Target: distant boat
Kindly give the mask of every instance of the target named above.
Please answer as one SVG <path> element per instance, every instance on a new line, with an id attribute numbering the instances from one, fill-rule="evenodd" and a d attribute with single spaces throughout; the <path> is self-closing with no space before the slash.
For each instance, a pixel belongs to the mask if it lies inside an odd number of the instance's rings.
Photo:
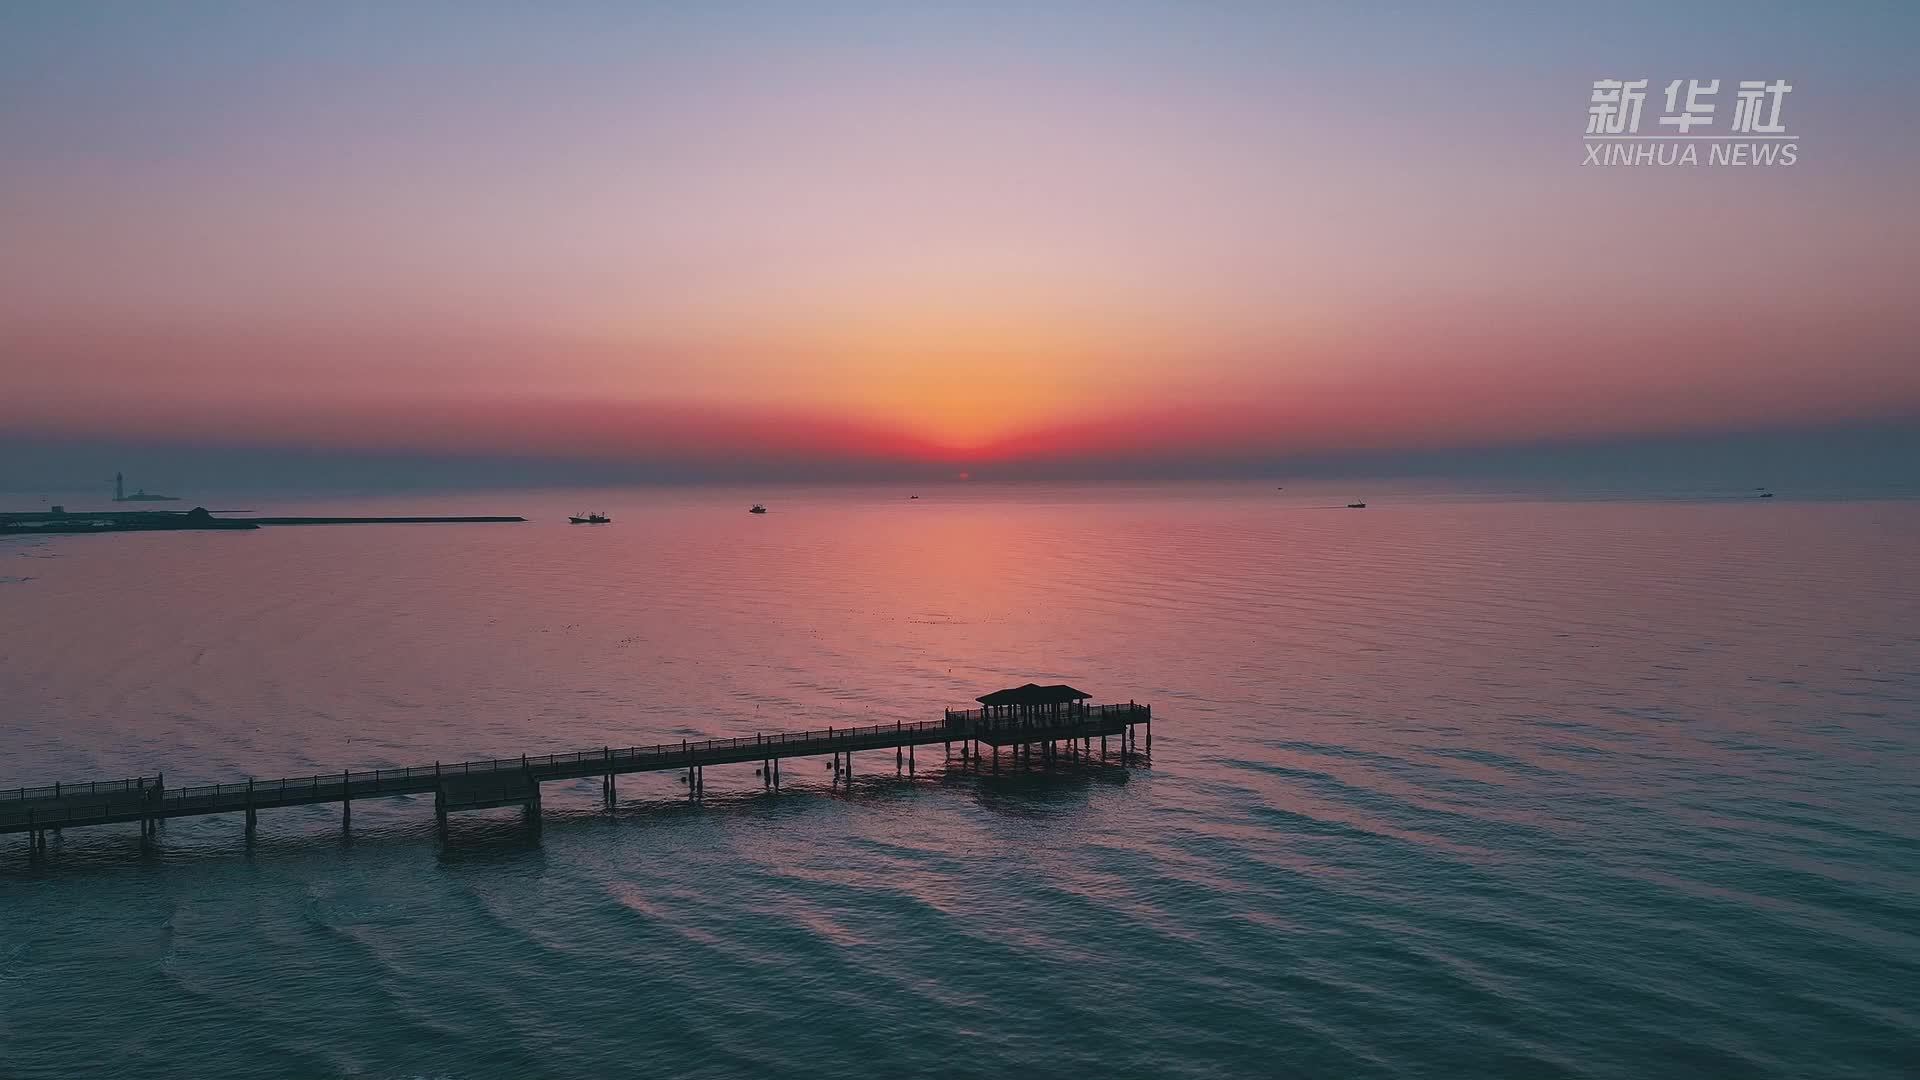
<path id="1" fill-rule="evenodd" d="M 749 513 L 756 514 L 764 514 L 768 512 L 762 504 L 755 503 L 750 508 Z"/>
<path id="2" fill-rule="evenodd" d="M 911 495 L 908 497 L 912 500 L 916 500 L 920 498 L 916 493 L 915 495 Z"/>
<path id="3" fill-rule="evenodd" d="M 1347 504 L 1347 508 L 1355 508 L 1353 509 L 1366 508 L 1366 502 L 1355 502 Z"/>
<path id="4" fill-rule="evenodd" d="M 570 522 L 576 524 L 601 524 L 610 523 L 610 517 L 596 512 L 590 512 L 584 515 L 569 516 Z"/>
<path id="5" fill-rule="evenodd" d="M 1770 492 L 1763 492 L 1757 497 L 1762 498 L 1770 498 L 1774 497 L 1774 493 Z"/>

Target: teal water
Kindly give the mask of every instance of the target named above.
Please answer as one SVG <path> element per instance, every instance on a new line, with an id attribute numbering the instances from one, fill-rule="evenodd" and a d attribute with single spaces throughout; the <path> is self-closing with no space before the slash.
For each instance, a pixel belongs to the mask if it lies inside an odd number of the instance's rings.
<path id="1" fill-rule="evenodd" d="M 1222 489 L 1196 494 L 948 488 L 927 491 L 605 492 L 406 500 L 409 510 L 529 513 L 527 526 L 336 528 L 0 540 L 0 786 L 165 770 L 170 784 L 935 716 L 985 690 L 1034 678 L 1155 705 L 1152 766 L 979 777 L 925 754 L 908 780 L 885 754 L 861 755 L 851 793 L 829 789 L 825 762 L 795 763 L 776 797 L 746 767 L 710 770 L 700 806 L 668 775 L 622 778 L 617 814 L 599 809 L 596 784 L 551 785 L 537 836 L 511 810 L 459 816 L 442 845 L 428 799 L 356 804 L 350 834 L 328 808 L 267 811 L 251 845 L 237 819 L 177 820 L 144 852 L 133 826 L 69 831 L 33 866 L 23 837 L 0 837 L 0 1076 L 362 1077 L 731 1076 L 1903 1077 L 1920 1056 L 1920 503 L 1731 498 L 1583 501 L 1372 493 L 1367 511 L 1326 510 L 1327 494 Z M 566 527 L 563 513 L 591 506 L 614 514 L 608 528 Z M 286 508 L 390 510 L 378 499 Z"/>

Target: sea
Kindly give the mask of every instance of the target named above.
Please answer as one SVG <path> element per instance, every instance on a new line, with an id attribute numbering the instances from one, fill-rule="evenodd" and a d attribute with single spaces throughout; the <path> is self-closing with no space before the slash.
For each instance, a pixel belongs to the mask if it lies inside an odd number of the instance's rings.
<path id="1" fill-rule="evenodd" d="M 820 759 L 788 761 L 776 794 L 747 765 L 709 768 L 697 802 L 674 772 L 621 777 L 611 813 L 595 780 L 547 786 L 538 830 L 515 808 L 453 815 L 442 838 L 429 795 L 326 806 L 263 811 L 251 840 L 237 816 L 172 820 L 145 846 L 135 825 L 65 830 L 34 860 L 24 835 L 0 836 L 0 1077 L 385 1078 L 798 1077 L 1901 1078 L 1920 1061 L 1920 500 L 1752 492 L 1485 492 L 1425 484 L 1072 486 L 942 482 L 915 487 L 637 488 L 212 500 L 216 511 L 524 514 L 525 524 L 318 526 L 0 539 L 0 788 L 162 773 L 170 786 L 935 718 L 1002 686 L 1058 682 L 1153 709 L 1151 756 L 1123 764 L 1116 753 L 989 771 L 923 746 L 909 775 L 890 750 L 856 755 L 848 786 Z M 611 525 L 569 525 L 581 510 L 606 511 Z"/>

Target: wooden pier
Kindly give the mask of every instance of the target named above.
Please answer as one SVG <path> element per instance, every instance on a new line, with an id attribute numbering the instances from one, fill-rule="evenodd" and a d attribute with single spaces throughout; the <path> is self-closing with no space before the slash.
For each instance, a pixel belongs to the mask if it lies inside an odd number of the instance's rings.
<path id="1" fill-rule="evenodd" d="M 914 773 L 914 748 L 940 743 L 949 758 L 958 744 L 960 757 L 982 771 L 999 774 L 1003 747 L 1013 763 L 1032 762 L 1037 751 L 1044 766 L 1075 758 L 1107 760 L 1110 740 L 1117 738 L 1116 760 L 1128 765 L 1151 751 L 1151 708 L 1143 704 L 1088 705 L 1079 700 L 1042 707 L 988 705 L 976 710 L 948 710 L 941 721 L 818 730 L 619 748 L 375 770 L 348 770 L 304 777 L 168 787 L 161 775 L 0 791 L 0 833 L 28 833 L 33 856 L 45 852 L 48 834 L 64 828 L 138 822 L 144 840 L 167 818 L 243 813 L 251 835 L 260 810 L 315 804 L 341 803 L 343 827 L 350 827 L 353 802 L 366 799 L 432 793 L 441 830 L 450 812 L 507 806 L 522 806 L 530 826 L 538 828 L 542 783 L 598 777 L 609 810 L 615 805 L 616 778 L 622 774 L 684 770 L 690 799 L 702 796 L 707 766 L 753 763 L 763 788 L 778 789 L 784 759 L 832 755 L 834 784 L 852 779 L 855 753 L 894 749 L 896 772 Z"/>

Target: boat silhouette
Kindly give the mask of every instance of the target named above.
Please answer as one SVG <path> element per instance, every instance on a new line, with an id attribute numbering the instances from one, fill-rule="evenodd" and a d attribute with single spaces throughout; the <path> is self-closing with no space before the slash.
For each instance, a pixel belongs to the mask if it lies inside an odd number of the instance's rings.
<path id="1" fill-rule="evenodd" d="M 750 508 L 749 513 L 756 514 L 764 514 L 768 512 L 762 504 L 755 503 Z"/>
<path id="2" fill-rule="evenodd" d="M 571 524 L 601 524 L 610 523 L 610 517 L 596 512 L 590 512 L 583 515 L 575 515 L 568 517 Z"/>

